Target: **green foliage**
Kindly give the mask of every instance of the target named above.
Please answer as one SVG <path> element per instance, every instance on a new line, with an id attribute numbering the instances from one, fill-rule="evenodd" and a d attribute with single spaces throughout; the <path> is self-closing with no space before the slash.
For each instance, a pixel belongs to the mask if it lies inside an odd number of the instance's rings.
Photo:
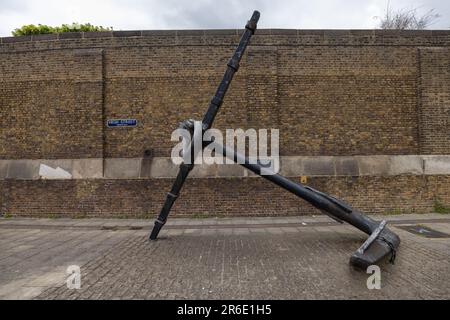
<path id="1" fill-rule="evenodd" d="M 105 31 L 112 31 L 114 28 L 110 27 L 95 26 L 89 23 L 83 24 L 75 23 L 70 24 L 64 24 L 60 26 L 54 27 L 50 27 L 52 26 L 38 24 L 37 26 L 32 24 L 23 26 L 12 31 L 12 35 L 16 37 L 19 36 L 46 34 L 62 33 L 71 32 L 87 32 L 94 31 L 92 32 Z"/>
<path id="2" fill-rule="evenodd" d="M 434 204 L 434 211 L 435 213 L 446 214 L 450 214 L 450 207 L 445 205 L 437 199 L 435 199 Z"/>

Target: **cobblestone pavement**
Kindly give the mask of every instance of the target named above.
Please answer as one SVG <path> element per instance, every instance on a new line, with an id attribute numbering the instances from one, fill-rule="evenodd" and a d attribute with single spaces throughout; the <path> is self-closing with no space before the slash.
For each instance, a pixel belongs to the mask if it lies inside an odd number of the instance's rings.
<path id="1" fill-rule="evenodd" d="M 347 262 L 350 256 L 368 237 L 351 226 L 337 224 L 324 217 L 199 219 L 171 219 L 161 233 L 158 242 L 147 242 L 147 233 L 153 222 L 145 220 L 0 219 L 0 299 L 247 299 L 362 299 L 400 299 L 450 299 L 450 238 L 427 238 L 413 234 L 399 227 L 417 224 L 450 234 L 450 216 L 430 214 L 426 215 L 402 215 L 378 218 L 387 219 L 393 231 L 399 234 L 402 240 L 395 265 L 381 264 L 381 290 L 368 290 L 366 285 L 368 274 L 352 269 Z M 81 290 L 68 289 L 66 285 L 66 270 L 69 265 L 79 265 L 81 269 Z"/>

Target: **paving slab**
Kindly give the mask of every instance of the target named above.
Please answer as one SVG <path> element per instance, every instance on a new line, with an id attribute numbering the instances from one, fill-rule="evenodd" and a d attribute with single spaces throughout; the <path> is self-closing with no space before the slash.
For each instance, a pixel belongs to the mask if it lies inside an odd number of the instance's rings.
<path id="1" fill-rule="evenodd" d="M 450 216 L 429 214 L 424 215 L 376 216 L 377 220 L 388 219 L 402 240 L 395 265 L 381 264 L 381 290 L 369 290 L 366 285 L 369 274 L 350 268 L 348 258 L 368 236 L 348 225 L 323 225 L 325 217 L 310 217 L 215 219 L 186 219 L 174 221 L 173 228 L 163 228 L 158 241 L 148 242 L 148 230 L 116 230 L 88 229 L 82 224 L 75 229 L 64 229 L 64 222 L 73 227 L 71 218 L 62 221 L 23 219 L 28 223 L 15 226 L 10 219 L 0 219 L 0 299 L 237 299 L 450 299 L 450 238 L 428 239 L 398 228 L 407 224 L 421 224 L 442 232 L 450 232 Z M 67 267 L 78 264 L 81 271 L 81 289 L 67 289 Z M 97 226 L 132 225 L 143 221 L 137 220 L 108 220 L 96 219 L 91 222 Z M 305 227 L 296 221 L 310 221 Z M 54 225 L 54 230 L 43 229 L 47 225 Z M 89 220 L 77 220 L 89 224 Z M 150 227 L 153 222 L 145 221 Z"/>

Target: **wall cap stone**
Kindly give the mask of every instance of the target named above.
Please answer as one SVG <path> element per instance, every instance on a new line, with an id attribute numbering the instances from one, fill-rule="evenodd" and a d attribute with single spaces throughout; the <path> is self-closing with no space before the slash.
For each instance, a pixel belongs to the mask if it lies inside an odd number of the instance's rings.
<path id="1" fill-rule="evenodd" d="M 226 35 L 235 36 L 241 34 L 244 29 L 185 29 L 181 30 L 126 30 L 95 32 L 76 32 L 14 37 L 0 37 L 0 44 L 6 44 L 26 42 L 52 41 L 76 39 L 105 38 L 138 37 L 172 37 L 195 36 L 228 36 Z M 294 37 L 313 36 L 319 36 L 324 41 L 328 38 L 337 37 L 338 41 L 346 37 L 366 37 L 381 38 L 388 37 L 411 38 L 415 37 L 426 38 L 450 37 L 450 30 L 392 30 L 370 29 L 276 29 L 257 29 L 256 35 L 267 36 L 290 36 Z M 417 41 L 419 45 L 422 42 Z"/>

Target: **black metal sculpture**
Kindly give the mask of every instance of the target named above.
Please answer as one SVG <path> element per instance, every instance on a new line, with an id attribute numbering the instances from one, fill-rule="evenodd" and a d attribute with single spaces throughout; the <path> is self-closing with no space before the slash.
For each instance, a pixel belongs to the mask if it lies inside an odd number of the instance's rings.
<path id="1" fill-rule="evenodd" d="M 244 167 L 307 201 L 339 223 L 347 222 L 370 236 L 358 250 L 351 257 L 350 262 L 353 266 L 364 268 L 377 263 L 390 253 L 392 264 L 395 258 L 395 254 L 400 242 L 399 237 L 385 226 L 387 221 L 378 222 L 362 214 L 342 201 L 312 188 L 292 181 L 278 174 L 267 174 L 267 169 L 259 164 L 253 164 L 244 156 L 237 153 L 232 149 L 216 144 L 215 150 L 220 152 L 226 157 L 232 155 L 235 162 L 240 164 Z M 250 40 L 256 29 L 260 15 L 258 11 L 255 11 L 246 26 L 237 49 L 227 65 L 227 69 L 215 95 L 212 99 L 202 122 L 202 131 L 210 129 L 234 75 L 238 71 L 240 61 Z M 183 122 L 181 126 L 189 130 L 194 136 L 191 143 L 186 151 L 192 161 L 180 164 L 180 169 L 172 188 L 167 195 L 166 200 L 150 235 L 150 240 L 156 240 L 161 228 L 166 222 L 170 211 L 189 173 L 194 167 L 195 154 L 193 145 L 196 140 L 193 128 L 193 120 L 188 120 Z M 203 142 L 202 148 L 206 147 L 208 143 Z M 263 175 L 262 170 L 266 171 Z"/>

